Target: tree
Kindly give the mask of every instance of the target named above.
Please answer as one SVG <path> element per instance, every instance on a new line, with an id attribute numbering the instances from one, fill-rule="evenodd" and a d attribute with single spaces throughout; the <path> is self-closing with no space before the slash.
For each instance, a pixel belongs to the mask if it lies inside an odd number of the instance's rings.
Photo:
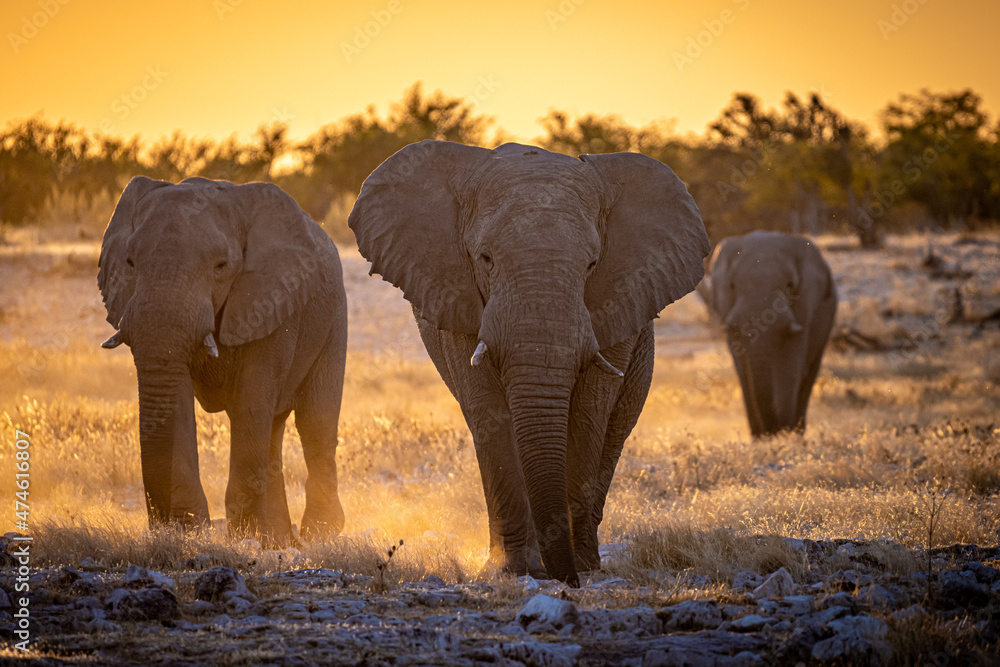
<path id="1" fill-rule="evenodd" d="M 943 227 L 961 226 L 967 218 L 985 215 L 997 216 L 995 200 L 991 196 L 996 182 L 989 177 L 996 164 L 996 133 L 988 130 L 988 115 L 981 109 L 982 99 L 969 89 L 953 93 L 933 93 L 925 89 L 916 95 L 902 94 L 897 102 L 889 104 L 882 112 L 882 123 L 886 138 L 876 197 L 883 208 L 889 208 L 897 201 L 907 199 L 924 205 L 937 224 Z"/>
<path id="2" fill-rule="evenodd" d="M 543 148 L 575 157 L 582 154 L 625 152 L 633 149 L 637 132 L 615 115 L 601 116 L 589 114 L 572 120 L 565 112 L 553 110 L 539 120 L 546 134 L 537 142 Z"/>

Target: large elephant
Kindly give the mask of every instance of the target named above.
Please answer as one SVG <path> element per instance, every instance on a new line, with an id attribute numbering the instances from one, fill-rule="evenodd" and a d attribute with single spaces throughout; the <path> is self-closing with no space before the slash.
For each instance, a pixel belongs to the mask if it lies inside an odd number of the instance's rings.
<path id="1" fill-rule="evenodd" d="M 553 577 L 577 586 L 579 570 L 599 567 L 597 533 L 608 489 L 624 440 L 636 423 L 650 385 L 654 356 L 652 320 L 663 307 L 692 290 L 703 274 L 702 259 L 711 249 L 696 205 L 677 176 L 664 164 L 638 154 L 585 155 L 577 159 L 528 146 L 508 143 L 494 150 L 426 140 L 404 148 L 384 162 L 366 180 L 349 219 L 361 251 L 383 278 L 400 288 L 411 303 L 426 350 L 461 407 L 473 435 L 489 514 L 492 561 L 514 572 Z"/>
<path id="2" fill-rule="evenodd" d="M 785 430 L 804 431 L 809 398 L 819 370 L 823 353 L 831 332 L 837 307 L 837 292 L 831 272 L 815 243 L 805 238 L 775 232 L 755 231 L 743 236 L 724 239 L 715 250 L 711 263 L 712 306 L 726 330 L 728 343 L 741 385 L 752 437 L 764 437 Z"/>
<path id="3" fill-rule="evenodd" d="M 171 520 L 194 526 L 209 521 L 208 507 L 199 477 L 194 398 L 209 412 L 226 411 L 231 419 L 230 471 L 225 501 L 229 530 L 234 535 L 259 535 L 272 544 L 289 544 L 293 538 L 282 473 L 282 441 L 286 417 L 294 410 L 308 472 L 301 535 L 312 538 L 340 532 L 345 518 L 338 498 L 335 456 L 346 353 L 346 300 L 338 252 L 324 232 L 288 195 L 270 183 L 240 185 L 191 177 L 178 185 L 135 176 L 122 193 L 104 236 L 98 280 L 110 322 L 118 331 L 103 344 L 110 349 L 123 342 L 131 348 L 138 378 L 142 475 L 151 527 Z"/>

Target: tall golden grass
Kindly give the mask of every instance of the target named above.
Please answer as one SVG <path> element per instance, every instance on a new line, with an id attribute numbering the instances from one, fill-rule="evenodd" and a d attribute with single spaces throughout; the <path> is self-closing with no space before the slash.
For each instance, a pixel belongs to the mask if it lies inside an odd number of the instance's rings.
<path id="1" fill-rule="evenodd" d="M 680 350 L 665 333 L 658 340 L 657 370 L 643 416 L 626 445 L 607 503 L 601 542 L 627 542 L 634 551 L 633 566 L 611 565 L 613 571 L 636 573 L 636 568 L 686 569 L 724 579 L 741 569 L 776 564 L 795 567 L 796 557 L 777 537 L 887 539 L 904 546 L 929 546 L 927 495 L 950 488 L 931 546 L 956 542 L 997 545 L 1000 522 L 1000 422 L 996 421 L 1000 390 L 983 360 L 1000 348 L 994 336 L 969 337 L 969 327 L 945 331 L 948 342 L 903 355 L 879 355 L 829 349 L 812 401 L 808 433 L 750 441 L 737 382 L 721 338 Z M 35 290 L 34 303 L 7 309 L 0 321 L 0 492 L 13 508 L 15 429 L 29 433 L 31 443 L 30 532 L 36 535 L 35 565 L 76 564 L 89 555 L 113 567 L 133 562 L 172 570 L 198 554 L 211 554 L 220 562 L 265 569 L 311 564 L 375 575 L 389 544 L 405 543 L 386 567 L 398 580 L 433 573 L 455 582 L 475 578 L 485 564 L 488 539 L 486 512 L 472 440 L 456 404 L 429 361 L 352 348 L 349 355 L 338 452 L 341 497 L 347 514 L 345 536 L 279 559 L 228 541 L 221 527 L 199 535 L 147 531 L 140 472 L 135 375 L 126 348 L 108 352 L 97 347 L 104 326 L 99 306 L 81 311 L 78 325 L 65 325 L 61 298 L 97 298 L 90 272 L 61 259 L 43 271 L 27 260 L 4 267 L 9 289 Z M 229 454 L 229 425 L 225 414 L 207 414 L 197 409 L 202 478 L 213 518 L 223 518 Z M 284 449 L 285 481 L 294 523 L 303 511 L 306 470 L 296 429 L 290 419 Z M 700 306 L 689 302 L 677 316 L 681 320 L 699 320 Z M 0 517 L 0 531 L 15 530 L 13 509 Z M 61 338 L 30 335 L 59 329 L 70 332 Z"/>

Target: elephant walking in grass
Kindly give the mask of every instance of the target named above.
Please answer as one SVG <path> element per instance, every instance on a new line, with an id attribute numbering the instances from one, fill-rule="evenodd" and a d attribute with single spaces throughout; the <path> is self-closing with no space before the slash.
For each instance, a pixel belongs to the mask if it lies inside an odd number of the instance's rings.
<path id="1" fill-rule="evenodd" d="M 104 236 L 98 280 L 110 322 L 117 332 L 103 344 L 109 349 L 125 342 L 131 349 L 138 376 L 141 464 L 150 527 L 173 521 L 187 526 L 207 524 L 210 515 L 199 477 L 194 398 L 209 412 L 227 411 L 231 421 L 230 469 L 225 504 L 230 534 L 260 536 L 267 544 L 286 545 L 293 541 L 282 470 L 282 441 L 286 418 L 294 410 L 308 471 L 301 534 L 311 538 L 340 533 L 345 517 L 337 494 L 336 450 L 346 351 L 346 300 L 338 252 L 329 237 L 279 187 L 264 183 L 241 185 L 192 177 L 177 185 L 136 176 L 123 191 Z"/>
<path id="2" fill-rule="evenodd" d="M 784 430 L 804 431 L 809 398 L 819 370 L 823 353 L 831 332 L 837 307 L 837 294 L 830 268 L 813 242 L 805 238 L 773 232 L 755 231 L 743 236 L 724 239 L 715 250 L 711 264 L 712 307 L 722 321 L 741 385 L 752 436 L 756 438 L 775 434 Z"/>
<path id="3" fill-rule="evenodd" d="M 489 514 L 491 562 L 516 573 L 548 576 L 578 586 L 578 571 L 600 567 L 597 533 L 612 476 L 624 442 L 636 422 L 648 392 L 654 362 L 653 318 L 668 304 L 692 290 L 703 275 L 702 259 L 711 249 L 697 207 L 678 177 L 662 163 L 638 154 L 585 155 L 577 159 L 528 146 L 508 143 L 494 150 L 426 140 L 404 148 L 384 162 L 366 180 L 349 219 L 363 255 L 372 262 L 372 270 L 402 290 L 411 303 L 426 350 L 461 408 L 473 435 Z"/>

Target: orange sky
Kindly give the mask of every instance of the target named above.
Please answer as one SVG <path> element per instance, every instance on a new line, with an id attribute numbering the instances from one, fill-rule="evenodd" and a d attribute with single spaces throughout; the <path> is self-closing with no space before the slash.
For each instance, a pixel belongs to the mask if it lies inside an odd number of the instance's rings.
<path id="1" fill-rule="evenodd" d="M 522 140 L 539 136 L 537 120 L 550 109 L 617 114 L 634 124 L 675 117 L 678 131 L 702 133 L 737 90 L 755 93 L 771 107 L 780 103 L 784 91 L 818 91 L 847 116 L 873 124 L 878 110 L 903 91 L 975 89 L 995 119 L 1000 106 L 1000 3 L 995 0 L 849 0 L 833 3 L 807 3 L 800 0 L 717 0 L 699 3 L 616 0 L 506 0 L 500 4 L 443 0 L 394 0 L 267 2 L 263 0 L 175 0 L 168 3 L 115 0 L 4 0 L 0 5 L 0 124 L 42 111 L 49 120 L 66 119 L 90 129 L 154 138 L 178 129 L 192 136 L 249 136 L 258 125 L 278 119 L 289 123 L 293 137 L 304 137 L 318 127 L 373 104 L 382 112 L 414 82 L 476 101 L 478 108 Z M 377 36 L 352 44 L 365 27 Z"/>

